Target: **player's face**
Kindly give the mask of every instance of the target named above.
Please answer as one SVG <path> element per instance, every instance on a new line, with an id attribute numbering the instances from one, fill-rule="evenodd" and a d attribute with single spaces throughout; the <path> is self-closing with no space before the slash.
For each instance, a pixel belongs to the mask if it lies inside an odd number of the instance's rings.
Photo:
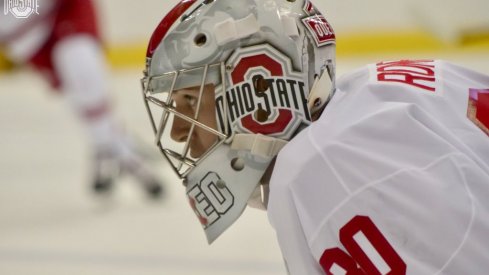
<path id="1" fill-rule="evenodd" d="M 195 87 L 178 90 L 173 93 L 172 98 L 174 101 L 176 111 L 184 115 L 195 119 L 199 122 L 213 129 L 217 129 L 217 124 L 215 112 L 215 105 L 214 84 L 209 84 L 204 87 L 203 95 L 200 104 L 200 108 L 198 108 L 198 101 L 200 87 Z M 217 137 L 215 135 L 201 127 L 195 126 L 191 135 L 189 143 L 190 155 L 193 158 L 199 158 L 217 141 Z M 192 124 L 185 120 L 176 116 L 175 116 L 171 131 L 171 137 L 174 141 L 181 142 L 186 142 L 191 132 Z M 199 113 L 196 115 L 197 109 Z"/>

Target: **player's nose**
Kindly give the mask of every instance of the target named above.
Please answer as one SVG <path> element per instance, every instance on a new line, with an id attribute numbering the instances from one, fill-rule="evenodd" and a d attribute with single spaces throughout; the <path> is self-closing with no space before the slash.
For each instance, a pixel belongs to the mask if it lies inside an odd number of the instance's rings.
<path id="1" fill-rule="evenodd" d="M 175 116 L 171 130 L 171 134 L 170 135 L 171 139 L 177 142 L 185 142 L 188 138 L 191 126 L 191 124 L 184 119 L 177 116 Z"/>

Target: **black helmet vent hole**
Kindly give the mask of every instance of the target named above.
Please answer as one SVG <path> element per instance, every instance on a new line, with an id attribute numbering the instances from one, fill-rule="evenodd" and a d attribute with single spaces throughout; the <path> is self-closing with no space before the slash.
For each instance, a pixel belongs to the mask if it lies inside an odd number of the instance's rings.
<path id="1" fill-rule="evenodd" d="M 207 41 L 207 36 L 204 34 L 200 33 L 199 35 L 198 33 L 194 39 L 194 42 L 196 46 L 201 47 L 205 45 Z"/>

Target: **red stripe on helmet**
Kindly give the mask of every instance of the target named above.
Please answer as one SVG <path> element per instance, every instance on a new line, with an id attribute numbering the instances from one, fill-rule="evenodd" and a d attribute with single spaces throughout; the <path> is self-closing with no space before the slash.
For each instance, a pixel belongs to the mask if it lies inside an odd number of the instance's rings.
<path id="1" fill-rule="evenodd" d="M 186 10 L 198 0 L 181 0 L 181 2 L 176 5 L 163 19 L 159 24 L 153 33 L 148 46 L 146 56 L 151 58 L 158 46 L 163 39 L 166 35 L 170 28 L 176 21 L 176 20 L 182 16 Z"/>

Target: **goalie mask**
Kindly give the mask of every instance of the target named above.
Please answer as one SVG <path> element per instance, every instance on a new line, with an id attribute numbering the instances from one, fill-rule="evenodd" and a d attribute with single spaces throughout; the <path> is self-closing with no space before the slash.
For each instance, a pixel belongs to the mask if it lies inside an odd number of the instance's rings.
<path id="1" fill-rule="evenodd" d="M 311 115 L 321 112 L 334 90 L 335 54 L 335 35 L 330 25 L 308 0 L 182 0 L 163 19 L 152 36 L 148 48 L 145 76 L 142 81 L 144 98 L 156 138 L 155 142 L 184 183 L 189 202 L 204 229 L 209 243 L 213 241 L 241 215 L 251 197 L 256 197 L 264 173 L 280 150 L 296 134 L 311 123 Z"/>

